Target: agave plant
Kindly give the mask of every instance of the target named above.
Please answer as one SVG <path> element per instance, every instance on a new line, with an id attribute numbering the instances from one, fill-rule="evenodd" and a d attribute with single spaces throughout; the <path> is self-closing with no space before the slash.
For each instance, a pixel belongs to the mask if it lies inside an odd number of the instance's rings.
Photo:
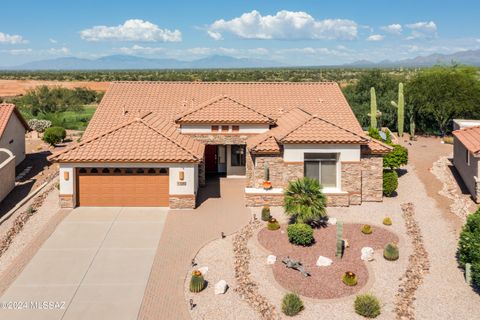
<path id="1" fill-rule="evenodd" d="M 326 199 L 318 180 L 306 177 L 291 181 L 290 181 L 288 186 L 284 192 L 284 207 L 285 213 L 294 218 L 296 222 L 303 223 L 310 223 L 326 216 Z"/>

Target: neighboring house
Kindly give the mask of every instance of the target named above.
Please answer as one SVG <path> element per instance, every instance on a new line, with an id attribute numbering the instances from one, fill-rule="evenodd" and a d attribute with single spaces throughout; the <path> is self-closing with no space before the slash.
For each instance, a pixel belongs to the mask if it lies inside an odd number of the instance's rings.
<path id="1" fill-rule="evenodd" d="M 473 198 L 478 203 L 480 203 L 480 189 L 479 168 L 480 148 L 480 123 L 478 123 L 479 126 L 466 126 L 462 129 L 453 131 L 454 141 L 454 154 L 453 163 Z"/>
<path id="2" fill-rule="evenodd" d="M 85 206 L 168 206 L 172 208 L 195 208 L 198 187 L 206 184 L 206 174 L 222 174 L 228 177 L 246 177 L 245 199 L 248 206 L 281 205 L 283 198 L 283 190 L 290 180 L 306 176 L 320 179 L 330 205 L 346 206 L 364 201 L 382 201 L 382 156 L 390 151 L 390 147 L 365 135 L 340 89 L 336 83 L 230 83 L 180 82 L 119 82 L 111 84 L 93 117 L 80 143 L 71 146 L 53 155 L 50 159 L 60 164 L 60 197 L 62 207 Z M 267 191 L 262 188 L 266 163 L 273 188 Z"/>
<path id="3" fill-rule="evenodd" d="M 19 112 L 13 104 L 0 104 L 0 187 L 0 201 L 2 201 L 10 192 L 15 186 L 15 169 L 18 164 L 24 160 L 25 156 L 25 134 L 28 130 L 28 126 Z"/>
<path id="4" fill-rule="evenodd" d="M 8 104 L 2 103 L 0 106 L 0 148 L 4 148 L 10 150 L 14 154 L 16 165 L 20 164 L 25 158 L 25 134 L 30 128 L 14 104 Z"/>

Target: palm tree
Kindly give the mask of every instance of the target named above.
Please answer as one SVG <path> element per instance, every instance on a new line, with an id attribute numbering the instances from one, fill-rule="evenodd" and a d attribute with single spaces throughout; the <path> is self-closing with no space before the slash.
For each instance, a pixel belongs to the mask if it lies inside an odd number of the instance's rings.
<path id="1" fill-rule="evenodd" d="M 326 216 L 326 199 L 318 180 L 306 177 L 289 182 L 288 188 L 284 191 L 284 209 L 286 214 L 294 218 L 296 222 L 305 223 L 310 223 L 318 220 Z"/>

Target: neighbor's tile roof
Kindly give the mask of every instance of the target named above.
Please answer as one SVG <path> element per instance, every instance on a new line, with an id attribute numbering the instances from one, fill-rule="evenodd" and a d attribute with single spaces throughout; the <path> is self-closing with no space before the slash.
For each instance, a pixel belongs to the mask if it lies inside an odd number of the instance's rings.
<path id="1" fill-rule="evenodd" d="M 471 152 L 475 154 L 480 152 L 480 126 L 476 126 L 474 127 L 464 128 L 464 129 L 453 131 L 453 135 Z"/>
<path id="2" fill-rule="evenodd" d="M 386 154 L 393 150 L 393 147 L 386 144 L 378 140 L 371 138 L 368 144 L 364 146 L 362 146 L 362 152 L 368 154 Z"/>
<path id="3" fill-rule="evenodd" d="M 206 103 L 219 96 L 233 97 L 243 105 L 271 119 L 277 119 L 290 110 L 300 108 L 325 120 L 357 133 L 361 134 L 362 130 L 356 118 L 337 84 L 332 82 L 323 83 L 319 82 L 303 83 L 280 82 L 276 83 L 247 82 L 120 82 L 114 82 L 110 86 L 95 113 L 85 133 L 84 138 L 88 139 L 125 122 L 126 119 L 134 117 L 139 113 L 153 112 L 173 121 L 190 110 Z"/>
<path id="4" fill-rule="evenodd" d="M 204 145 L 187 136 L 180 134 L 175 126 L 171 121 L 163 119 L 160 116 L 149 113 L 142 117 L 135 118 L 102 134 L 92 137 L 65 149 L 51 156 L 50 159 L 59 162 L 195 162 L 199 162 L 203 159 Z"/>
<path id="5" fill-rule="evenodd" d="M 180 124 L 189 123 L 205 123 L 228 124 L 250 123 L 255 124 L 273 124 L 275 121 L 267 116 L 241 103 L 236 100 L 225 95 L 220 95 L 196 107 L 177 117 L 176 122 Z"/>
<path id="6" fill-rule="evenodd" d="M 0 137 L 2 136 L 7 126 L 7 124 L 10 119 L 12 114 L 15 114 L 18 118 L 27 131 L 30 130 L 30 129 L 23 117 L 15 106 L 14 104 L 1 103 L 0 106 Z"/>

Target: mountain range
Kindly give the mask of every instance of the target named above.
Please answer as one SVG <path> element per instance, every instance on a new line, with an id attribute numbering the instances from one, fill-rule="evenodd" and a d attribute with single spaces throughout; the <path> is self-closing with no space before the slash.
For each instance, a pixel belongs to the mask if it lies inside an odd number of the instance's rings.
<path id="1" fill-rule="evenodd" d="M 67 57 L 45 60 L 35 61 L 11 67 L 0 67 L 1 70 L 92 70 L 159 69 L 204 69 L 227 68 L 258 68 L 281 67 L 302 67 L 307 65 L 288 65 L 272 60 L 268 60 L 245 58 L 237 58 L 229 56 L 215 55 L 200 59 L 187 61 L 172 59 L 149 58 L 127 55 L 112 55 L 103 57 L 96 59 L 88 59 L 73 57 Z M 374 62 L 366 60 L 361 60 L 351 63 L 327 67 L 381 68 L 396 67 L 426 67 L 438 64 L 447 64 L 456 63 L 476 66 L 480 66 L 480 50 L 468 50 L 449 54 L 443 54 L 437 53 L 425 56 L 418 56 L 413 58 L 394 61 L 390 60 L 385 60 L 378 62 Z"/>

